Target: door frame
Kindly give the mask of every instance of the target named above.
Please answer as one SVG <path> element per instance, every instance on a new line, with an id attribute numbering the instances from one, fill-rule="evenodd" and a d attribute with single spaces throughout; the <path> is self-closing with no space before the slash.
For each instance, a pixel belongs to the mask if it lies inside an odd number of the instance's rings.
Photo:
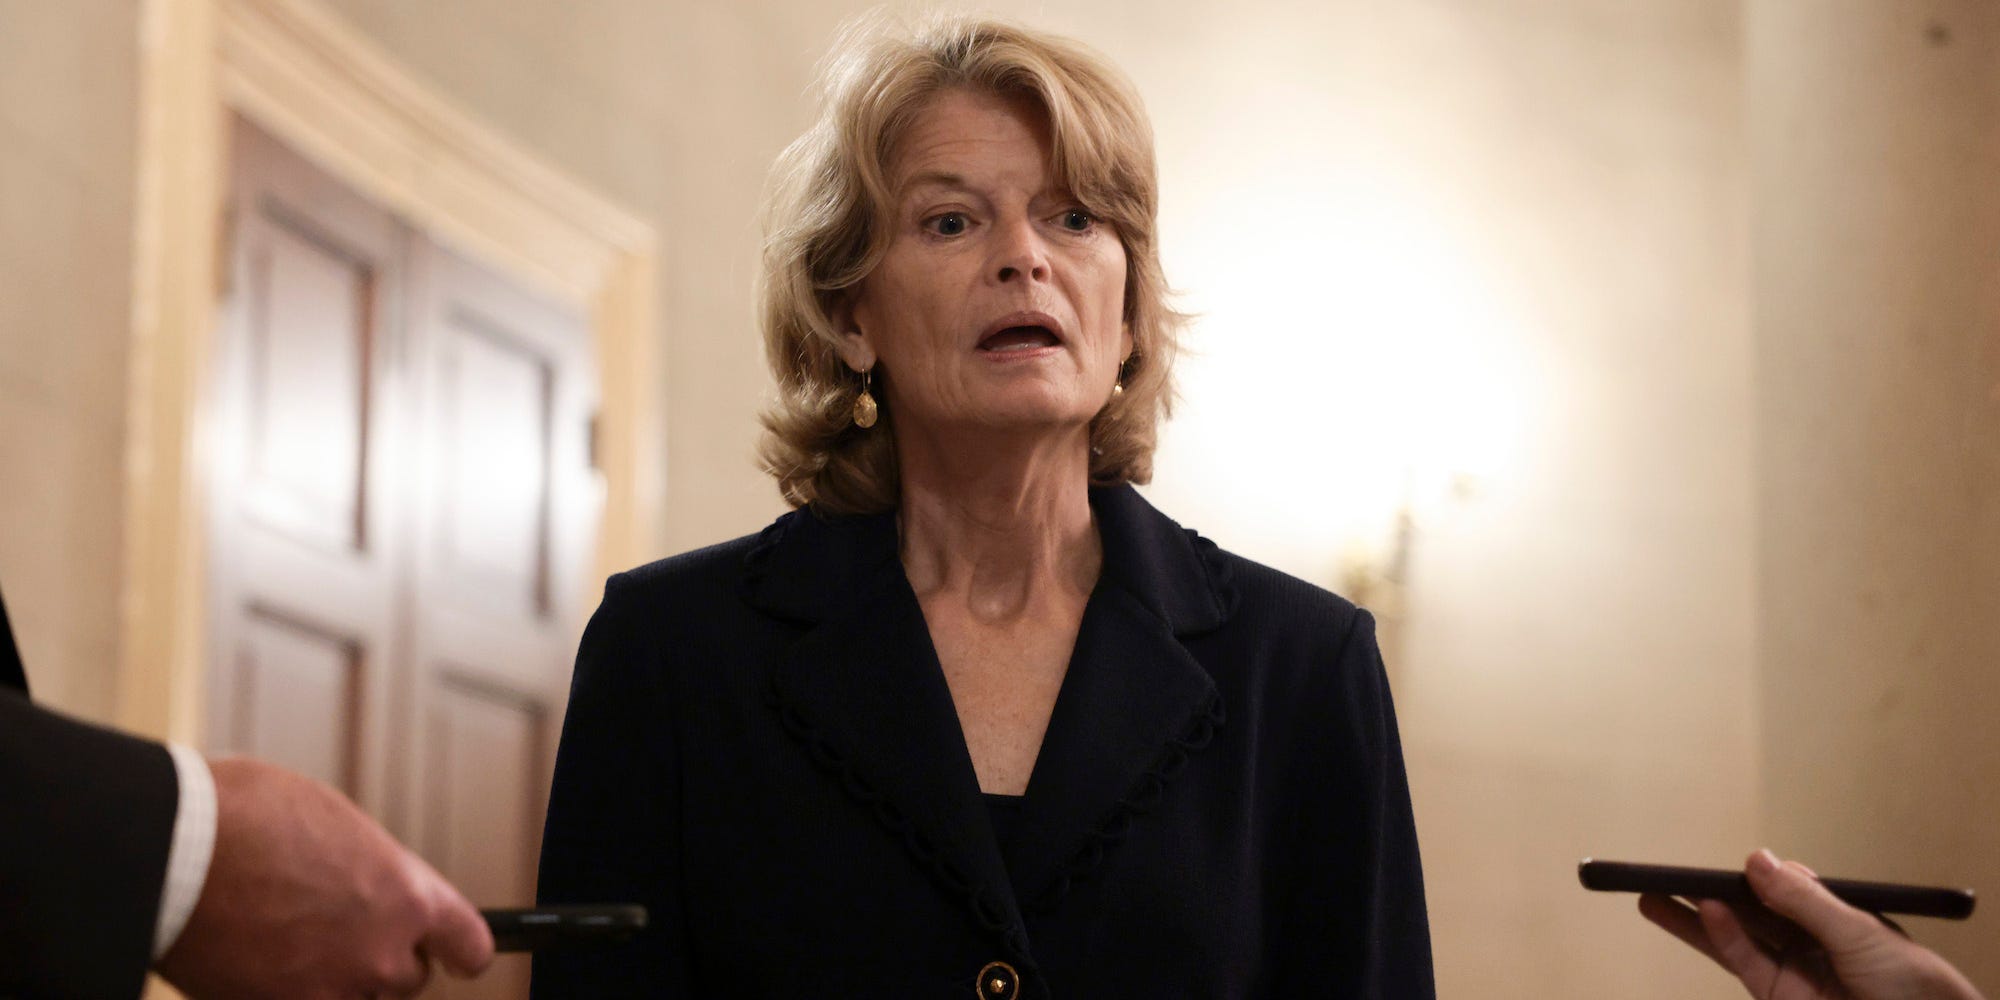
<path id="1" fill-rule="evenodd" d="M 208 599 L 203 491 L 205 411 L 211 355 L 229 256 L 227 206 L 229 116 L 244 115 L 370 199 L 477 260 L 584 313 L 592 329 L 600 400 L 595 452 L 604 492 L 592 581 L 653 555 L 663 491 L 663 428 L 658 418 L 653 279 L 660 241 L 651 226 L 478 121 L 399 68 L 375 43 L 309 0 L 143 0 L 131 343 L 129 356 L 116 721 L 133 732 L 200 745 L 204 727 Z M 565 595 L 583 608 L 590 594 Z"/>

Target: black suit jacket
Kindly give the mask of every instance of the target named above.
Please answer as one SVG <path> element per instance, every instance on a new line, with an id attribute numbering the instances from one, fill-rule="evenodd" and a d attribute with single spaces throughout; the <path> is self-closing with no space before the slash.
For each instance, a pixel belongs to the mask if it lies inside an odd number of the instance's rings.
<path id="1" fill-rule="evenodd" d="M 0 601 L 0 997 L 129 1000 L 139 995 L 150 956 L 178 798 L 177 780 L 171 758 L 162 746 L 78 722 L 29 704 L 24 671 Z"/>
<path id="2" fill-rule="evenodd" d="M 893 516 L 826 519 L 795 510 L 763 533 L 614 576 L 582 642 L 560 749 L 542 855 L 540 899 L 547 903 L 640 901 L 651 909 L 649 930 L 625 945 L 537 955 L 536 997 L 974 997 L 1000 961 L 1019 974 L 1002 994 L 1030 997 L 1432 997 L 1433 986 L 1418 852 L 1395 724 L 1369 614 L 1320 589 L 1222 551 L 1158 513 L 1128 487 L 1092 491 L 1105 559 L 1010 843 L 997 843 L 919 605 L 901 569 Z"/>

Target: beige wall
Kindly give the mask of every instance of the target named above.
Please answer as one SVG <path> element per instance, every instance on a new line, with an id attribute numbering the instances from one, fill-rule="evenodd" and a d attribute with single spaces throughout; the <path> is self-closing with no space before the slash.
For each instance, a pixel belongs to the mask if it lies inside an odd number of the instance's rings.
<path id="1" fill-rule="evenodd" d="M 1425 850 L 1441 996 L 1490 998 L 1731 996 L 1719 974 L 1636 916 L 1631 898 L 1583 893 L 1573 867 L 1584 855 L 1727 865 L 1753 847 L 1757 782 L 1753 717 L 1753 405 L 1742 214 L 1744 144 L 1735 118 L 1741 75 L 1734 3 L 1666 4 L 1439 3 L 1360 10 L 1331 36 L 1362 36 L 1378 47 L 1367 85 L 1404 137 L 1405 156 L 1456 228 L 1463 258 L 1444 261 L 1439 280 L 1484 291 L 1417 365 L 1405 392 L 1423 401 L 1349 426 L 1335 442 L 1397 433 L 1393 422 L 1449 414 L 1445 438 L 1477 440 L 1498 425 L 1510 431 L 1482 453 L 1416 439 L 1416 520 L 1395 683 Z M 1471 495 L 1423 488 L 1464 469 Z M 1416 286 L 1405 311 L 1449 290 Z M 1428 378 L 1443 380 L 1447 394 L 1424 396 Z"/>
<path id="2" fill-rule="evenodd" d="M 1864 0 L 1812 6 L 1762 0 L 1748 5 L 1748 119 L 1752 127 L 1758 346 L 1760 689 L 1765 831 L 1775 847 L 1815 859 L 1819 870 L 2000 888 L 2000 726 L 2000 423 L 2000 8 L 1971 0 L 1885 4 Z M 1913 921 L 1989 991 L 2000 989 L 2000 953 L 1990 912 L 1963 926 Z"/>
<path id="3" fill-rule="evenodd" d="M 0 0 L 0 579 L 38 698 L 99 719 L 110 713 L 116 655 L 123 427 L 129 301 L 138 29 L 136 0 L 80 0 L 74 3 Z"/>
<path id="4" fill-rule="evenodd" d="M 2000 864 L 1980 833 L 2000 814 L 1984 720 L 1994 706 L 1996 552 L 1994 207 L 1981 188 L 1994 175 L 1996 23 L 1974 0 L 1932 8 L 1848 0 L 1837 14 L 1774 0 L 1560 0 L 1414 0 L 1408 3 L 1075 3 L 1049 11 L 1024 1 L 997 6 L 1098 46 L 1135 76 L 1159 127 L 1169 274 L 1202 317 L 1151 495 L 1171 513 L 1243 553 L 1332 586 L 1350 546 L 1380 552 L 1397 502 L 1417 514 L 1393 669 L 1425 849 L 1443 994 L 1486 998 L 1735 996 L 1728 982 L 1637 919 L 1627 898 L 1583 894 L 1570 868 L 1581 854 L 1730 864 L 1764 837 L 1831 870 L 2000 884 Z M 755 530 L 780 508 L 751 459 L 764 378 L 748 297 L 765 166 L 807 120 L 810 68 L 855 2 L 666 3 L 655 0 L 328 0 L 334 9 L 452 99 L 652 222 L 664 237 L 659 276 L 669 499 L 660 515 L 670 551 Z M 109 715 L 129 250 L 136 2 L 0 0 L 0 567 L 40 689 L 59 705 Z M 1978 935 L 1922 926 L 1967 959 Z M 1950 22 L 1950 44 L 1930 40 L 1930 18 Z"/>

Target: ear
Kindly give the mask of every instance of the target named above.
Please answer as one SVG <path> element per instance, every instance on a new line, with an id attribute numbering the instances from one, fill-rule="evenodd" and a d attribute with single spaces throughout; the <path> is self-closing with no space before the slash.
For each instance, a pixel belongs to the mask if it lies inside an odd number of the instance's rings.
<path id="1" fill-rule="evenodd" d="M 878 360 L 875 349 L 860 325 L 854 289 L 843 294 L 829 315 L 839 332 L 837 348 L 842 360 L 857 373 L 871 370 Z"/>
<path id="2" fill-rule="evenodd" d="M 1136 343 L 1133 336 L 1130 322 L 1121 324 L 1121 358 L 1119 363 L 1121 367 L 1136 353 Z"/>

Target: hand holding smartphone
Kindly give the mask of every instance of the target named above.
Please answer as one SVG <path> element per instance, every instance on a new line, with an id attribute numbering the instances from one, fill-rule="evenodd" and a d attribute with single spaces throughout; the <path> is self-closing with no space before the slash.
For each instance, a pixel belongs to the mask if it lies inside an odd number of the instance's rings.
<path id="1" fill-rule="evenodd" d="M 647 912 L 642 905 L 570 905 L 533 908 L 482 909 L 481 913 L 493 934 L 497 952 L 525 952 L 559 946 L 595 943 L 615 943 L 629 939 L 647 925 Z"/>
<path id="2" fill-rule="evenodd" d="M 1709 898 L 1744 906 L 1761 907 L 1743 872 L 1585 859 L 1578 866 L 1579 879 L 1585 888 L 1596 891 L 1650 893 L 1687 898 Z M 1824 878 L 1819 881 L 1838 898 L 1852 906 L 1874 913 L 1965 919 L 1973 913 L 1976 901 L 1972 890 L 1831 878 Z"/>
<path id="3" fill-rule="evenodd" d="M 1579 879 L 1593 890 L 1641 892 L 1639 910 L 1644 918 L 1733 974 L 1753 997 L 1790 996 L 1828 1000 L 1984 1000 L 1977 988 L 1945 959 L 1917 942 L 1883 913 L 1894 913 L 1963 919 L 1971 914 L 1974 900 L 1970 890 L 1841 879 L 1822 879 L 1803 865 L 1762 849 L 1748 856 L 1741 872 L 1585 860 L 1579 867 Z"/>

